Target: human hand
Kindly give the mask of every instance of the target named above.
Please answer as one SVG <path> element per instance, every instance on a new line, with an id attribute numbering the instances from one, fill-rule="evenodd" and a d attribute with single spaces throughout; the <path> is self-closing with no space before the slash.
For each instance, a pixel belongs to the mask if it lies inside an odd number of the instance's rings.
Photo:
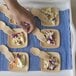
<path id="1" fill-rule="evenodd" d="M 35 27 L 35 23 L 33 17 L 33 16 L 30 11 L 27 10 L 18 3 L 17 0 L 3 0 L 7 3 L 6 4 L 11 12 L 14 18 L 16 23 L 18 23 L 16 24 L 21 26 L 19 27 L 22 27 L 27 33 L 31 33 L 34 29 Z"/>

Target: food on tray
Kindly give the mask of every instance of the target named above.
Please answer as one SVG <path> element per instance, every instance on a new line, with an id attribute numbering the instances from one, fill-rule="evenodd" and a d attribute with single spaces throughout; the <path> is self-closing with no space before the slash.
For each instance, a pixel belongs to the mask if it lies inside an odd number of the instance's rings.
<path id="1" fill-rule="evenodd" d="M 49 52 L 48 55 L 49 53 L 50 57 L 49 61 L 42 59 L 41 60 L 41 70 L 44 71 L 60 71 L 61 64 L 60 61 L 60 55 L 58 53 L 54 52 Z"/>
<path id="2" fill-rule="evenodd" d="M 1 11 L 4 15 L 5 13 L 5 17 L 6 15 L 9 19 L 10 23 L 16 24 L 16 22 L 11 12 L 8 8 L 7 5 L 0 5 L 0 13 Z"/>
<path id="3" fill-rule="evenodd" d="M 12 29 L 8 26 L 4 23 L 6 22 L 0 21 L 0 30 L 1 30 L 8 35 L 12 34 L 13 33 L 14 33 L 13 29 Z"/>
<path id="4" fill-rule="evenodd" d="M 28 39 L 27 38 L 27 33 L 22 29 L 14 29 L 15 33 L 12 34 L 8 36 L 8 42 L 10 47 L 15 48 L 22 48 L 27 46 Z"/>
<path id="5" fill-rule="evenodd" d="M 39 17 L 41 21 L 41 23 L 45 26 L 58 26 L 59 24 L 59 10 L 56 8 L 52 8 L 48 7 L 46 8 L 36 9 L 32 8 L 34 9 L 31 9 L 31 11 L 33 15 Z"/>
<path id="6" fill-rule="evenodd" d="M 45 48 L 58 48 L 60 45 L 60 38 L 59 31 L 54 29 L 43 29 L 45 30 L 41 30 L 41 31 L 44 35 L 46 39 L 46 40 L 47 41 L 43 42 L 40 41 L 41 46 Z"/>
<path id="7" fill-rule="evenodd" d="M 40 49 L 32 47 L 31 49 L 31 53 L 36 56 L 40 58 L 41 60 L 41 70 L 44 71 L 59 71 L 61 66 L 60 60 L 61 62 L 59 53 L 55 52 L 49 52 L 41 51 Z"/>
<path id="8" fill-rule="evenodd" d="M 0 45 L 0 49 L 1 55 L 2 53 L 9 62 L 13 60 L 14 58 L 14 57 L 12 53 L 12 51 L 11 53 L 7 46 L 3 45 Z"/>
<path id="9" fill-rule="evenodd" d="M 36 56 L 40 58 L 45 60 L 49 60 L 49 56 L 48 53 L 45 52 L 40 50 L 40 49 L 33 47 L 31 49 L 31 53 Z"/>
<path id="10" fill-rule="evenodd" d="M 13 52 L 14 60 L 9 63 L 9 70 L 14 71 L 28 71 L 29 65 L 29 58 L 27 53 L 17 52 L 18 53 L 14 52 L 14 54 Z"/>
<path id="11" fill-rule="evenodd" d="M 34 28 L 36 29 L 32 32 L 34 36 L 36 36 L 38 40 L 42 41 L 40 42 L 45 42 L 46 40 L 46 39 L 44 35 L 40 30 L 39 28 Z"/>
<path id="12" fill-rule="evenodd" d="M 21 33 L 12 34 L 12 43 L 18 45 L 23 45 L 25 41 L 24 38 L 24 33 L 23 32 L 19 32 Z"/>

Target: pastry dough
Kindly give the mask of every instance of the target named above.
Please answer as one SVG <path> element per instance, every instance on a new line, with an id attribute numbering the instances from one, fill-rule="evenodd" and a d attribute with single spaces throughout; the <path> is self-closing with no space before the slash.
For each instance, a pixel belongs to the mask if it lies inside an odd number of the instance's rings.
<path id="1" fill-rule="evenodd" d="M 60 45 L 60 35 L 58 30 L 52 29 L 44 29 L 40 31 L 44 34 L 44 35 L 47 41 L 45 42 L 41 42 L 40 40 L 40 45 L 44 48 L 58 48 Z"/>
<path id="2" fill-rule="evenodd" d="M 49 61 L 48 61 L 41 59 L 41 71 L 49 71 L 47 72 L 54 71 L 60 71 L 61 67 L 61 59 L 59 53 L 53 52 L 49 52 L 47 53 L 51 56 L 50 57 Z"/>
<path id="3" fill-rule="evenodd" d="M 12 29 L 8 26 L 4 23 L 6 22 L 0 21 L 0 30 L 1 30 L 8 35 L 13 34 L 14 33 L 13 29 Z"/>
<path id="4" fill-rule="evenodd" d="M 10 23 L 17 24 L 10 10 L 8 9 L 6 5 L 0 5 L 0 12 L 4 13 L 6 17 L 7 16 L 9 19 Z"/>
<path id="5" fill-rule="evenodd" d="M 46 39 L 43 33 L 42 34 L 39 28 L 34 28 L 36 29 L 32 32 L 34 36 L 36 36 L 38 40 L 42 41 L 40 42 L 45 42 L 46 40 Z"/>
<path id="6" fill-rule="evenodd" d="M 31 11 L 34 16 L 38 16 L 40 18 L 41 22 L 44 26 L 58 26 L 59 24 L 59 10 L 57 8 L 53 8 L 47 7 L 48 8 L 35 9 L 31 9 Z"/>
<path id="7" fill-rule="evenodd" d="M 29 67 L 29 57 L 27 53 L 19 52 L 14 52 L 13 55 L 15 59 L 14 60 L 14 61 L 9 62 L 9 64 L 8 69 L 11 71 L 13 71 L 18 72 L 16 71 L 24 72 L 28 71 Z"/>
<path id="8" fill-rule="evenodd" d="M 8 43 L 9 47 L 14 48 L 21 48 L 26 47 L 28 43 L 28 39 L 27 34 L 23 29 L 19 28 L 15 29 L 12 29 L 16 32 L 14 34 L 8 35 Z"/>
<path id="9" fill-rule="evenodd" d="M 4 45 L 0 45 L 0 49 L 1 55 L 2 53 L 9 62 L 14 59 L 12 52 L 9 51 L 11 50 L 7 49 L 9 48 Z"/>

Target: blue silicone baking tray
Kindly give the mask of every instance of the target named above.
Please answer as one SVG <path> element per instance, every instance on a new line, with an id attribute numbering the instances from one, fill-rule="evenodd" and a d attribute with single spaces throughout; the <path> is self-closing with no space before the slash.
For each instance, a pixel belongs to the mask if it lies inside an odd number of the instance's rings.
<path id="1" fill-rule="evenodd" d="M 51 29 L 55 29 L 59 30 L 60 34 L 60 47 L 58 48 L 53 49 L 43 48 L 40 46 L 40 42 L 39 41 L 36 37 L 31 34 L 29 34 L 29 40 L 28 38 L 29 42 L 29 43 L 27 47 L 19 49 L 9 48 L 7 44 L 8 43 L 7 39 L 7 35 L 2 31 L 0 29 L 0 45 L 2 45 L 2 44 L 7 46 L 10 50 L 12 52 L 27 52 L 29 54 L 30 60 L 29 71 L 39 71 L 40 69 L 40 59 L 38 57 L 34 56 L 30 53 L 30 49 L 31 47 L 35 47 L 39 48 L 44 51 L 49 52 L 58 52 L 60 54 L 61 58 L 61 70 L 68 70 L 72 69 L 72 57 L 71 42 L 71 38 L 70 23 L 70 11 L 71 10 L 67 9 L 63 11 L 59 11 L 60 17 L 60 22 L 59 26 L 51 27 L 49 28 Z M 1 54 L 0 55 L 0 70 L 3 71 L 8 71 L 8 62 L 5 57 Z M 9 23 L 9 19 L 2 13 L 0 11 L 0 20 L 5 22 L 6 24 L 12 28 L 20 28 L 15 25 Z M 41 29 L 46 29 L 44 28 L 48 29 L 48 27 L 45 27 L 41 25 L 41 21 L 36 17 L 34 18 L 35 20 L 35 22 L 38 28 L 39 27 Z"/>

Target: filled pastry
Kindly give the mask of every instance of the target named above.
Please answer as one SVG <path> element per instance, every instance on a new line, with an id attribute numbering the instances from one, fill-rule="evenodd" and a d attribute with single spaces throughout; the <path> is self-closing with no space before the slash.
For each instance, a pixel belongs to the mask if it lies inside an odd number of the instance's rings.
<path id="1" fill-rule="evenodd" d="M 21 29 L 17 28 L 19 29 L 14 29 L 15 33 L 12 34 L 8 36 L 8 43 L 9 47 L 14 48 L 22 48 L 27 46 L 28 42 L 27 34 L 24 30 L 20 28 Z"/>
<path id="2" fill-rule="evenodd" d="M 9 18 L 9 22 L 14 24 L 18 24 L 17 23 L 13 16 L 11 12 L 8 8 L 7 5 L 3 4 L 5 5 L 0 5 L 0 12 L 4 14 L 5 16 Z"/>
<path id="3" fill-rule="evenodd" d="M 44 42 L 40 41 L 40 45 L 44 48 L 58 48 L 60 45 L 60 35 L 58 30 L 52 29 L 45 29 L 41 30 L 41 31 L 44 35 L 46 39 L 46 41 Z"/>
<path id="4" fill-rule="evenodd" d="M 54 52 L 48 52 L 49 56 L 50 54 L 50 59 L 48 61 L 43 59 L 41 59 L 41 70 L 44 71 L 60 71 L 61 65 L 60 59 L 60 55 L 58 53 Z"/>
<path id="5" fill-rule="evenodd" d="M 10 71 L 22 71 L 20 72 L 24 71 L 22 72 L 27 71 L 28 71 L 29 67 L 29 58 L 27 53 L 18 52 L 14 52 L 13 54 L 14 58 L 14 60 L 10 62 L 9 63 L 9 67 L 8 67 Z"/>
<path id="6" fill-rule="evenodd" d="M 59 10 L 57 8 L 53 8 L 47 7 L 46 8 L 36 9 L 31 9 L 32 14 L 35 16 L 39 17 L 39 19 L 40 19 L 42 24 L 45 26 L 58 26 L 59 24 Z"/>

